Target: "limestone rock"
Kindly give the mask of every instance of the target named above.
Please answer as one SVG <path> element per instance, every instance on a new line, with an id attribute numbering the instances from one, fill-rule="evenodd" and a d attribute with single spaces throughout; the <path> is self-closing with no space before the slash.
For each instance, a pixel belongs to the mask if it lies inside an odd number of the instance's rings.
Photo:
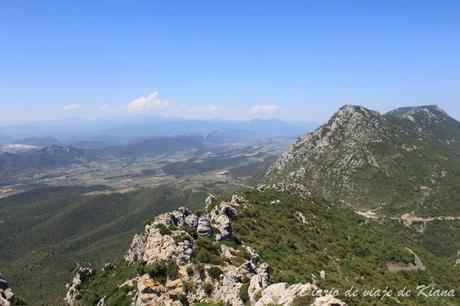
<path id="1" fill-rule="evenodd" d="M 219 282 L 213 291 L 212 298 L 217 301 L 222 302 L 225 304 L 229 304 L 233 306 L 244 306 L 243 302 L 239 296 L 240 289 L 243 284 L 241 283 L 235 275 L 229 274 L 224 274 L 221 282 Z"/>
<path id="2" fill-rule="evenodd" d="M 214 238 L 218 241 L 234 239 L 232 231 L 232 221 L 238 217 L 238 206 L 245 205 L 246 201 L 241 195 L 234 195 L 229 203 L 224 201 L 214 207 L 210 212 L 199 217 L 186 208 L 182 207 L 171 212 L 157 216 L 151 223 L 146 225 L 143 233 L 134 237 L 130 248 L 125 256 L 125 260 L 130 263 L 137 261 L 147 264 L 165 260 L 174 260 L 179 267 L 176 279 L 167 279 L 165 284 L 160 283 L 147 274 L 120 283 L 118 287 L 138 285 L 136 289 L 130 294 L 133 298 L 132 306 L 148 306 L 153 305 L 176 306 L 182 305 L 179 299 L 186 299 L 185 304 L 191 305 L 202 302 L 213 303 L 221 303 L 234 306 L 245 306 L 239 294 L 245 278 L 249 279 L 248 294 L 251 305 L 259 306 L 273 304 L 290 306 L 295 297 L 310 293 L 316 286 L 310 283 L 290 285 L 286 283 L 281 283 L 269 285 L 269 266 L 265 263 L 261 263 L 260 257 L 254 249 L 246 245 L 241 245 L 250 255 L 250 259 L 239 266 L 232 265 L 231 261 L 239 251 L 227 245 L 221 243 L 218 256 L 228 260 L 219 265 L 213 264 L 200 264 L 200 269 L 192 263 L 193 245 L 195 234 L 200 237 Z M 69 290 L 67 300 L 74 300 L 78 294 L 78 284 L 80 279 L 76 279 Z M 215 205 L 216 197 L 210 196 L 207 200 L 207 205 Z M 106 298 L 99 299 L 99 306 L 103 306 Z M 219 274 L 214 273 L 210 270 L 218 268 Z M 322 303 L 329 300 L 317 300 Z M 210 288 L 206 289 L 204 284 Z"/>
<path id="3" fill-rule="evenodd" d="M 211 228 L 211 223 L 208 217 L 206 216 L 201 216 L 198 220 L 197 230 L 197 234 L 202 237 L 212 237 L 214 233 L 212 227 Z"/>
<path id="4" fill-rule="evenodd" d="M 146 245 L 146 235 L 144 234 L 135 234 L 133 238 L 131 245 L 126 254 L 124 258 L 127 263 L 132 264 L 134 261 L 141 260 L 145 251 Z"/>
<path id="5" fill-rule="evenodd" d="M 181 282 L 170 282 L 164 285 L 161 284 L 152 279 L 146 274 L 139 278 L 137 285 L 138 291 L 133 303 L 136 306 L 164 305 L 173 306 L 181 306 L 182 304 L 178 301 L 173 300 L 171 296 L 168 294 L 168 290 L 174 290 L 178 295 L 178 292 L 183 292 L 183 286 L 178 284 Z"/>
<path id="6" fill-rule="evenodd" d="M 225 240 L 231 240 L 233 239 L 232 230 L 230 219 L 227 215 L 222 215 L 217 218 L 216 223 L 218 224 L 218 228 L 219 232 L 216 236 L 216 240 L 218 241 Z"/>
<path id="7" fill-rule="evenodd" d="M 262 290 L 268 286 L 269 273 L 268 272 L 268 266 L 266 263 L 262 263 L 256 270 L 256 275 L 253 276 L 250 280 L 250 284 L 248 289 L 248 293 L 251 303 L 251 304 L 255 304 L 257 302 L 256 299 L 257 295 L 262 292 Z"/>
<path id="8" fill-rule="evenodd" d="M 198 224 L 198 217 L 196 215 L 192 214 L 185 217 L 185 219 L 186 225 L 193 228 L 196 228 Z"/>
<path id="9" fill-rule="evenodd" d="M 175 260 L 178 265 L 185 265 L 191 262 L 192 248 L 191 237 L 181 242 L 176 243 L 172 235 L 161 235 L 160 230 L 154 225 L 147 228 L 147 235 L 144 254 L 142 259 L 146 264 L 161 260 Z M 188 236 L 187 232 L 179 231 L 182 236 Z"/>
<path id="10" fill-rule="evenodd" d="M 343 302 L 339 300 L 332 295 L 325 295 L 327 296 L 317 297 L 312 305 L 313 306 L 345 306 L 347 305 Z"/>
<path id="11" fill-rule="evenodd" d="M 289 285 L 288 283 L 277 283 L 269 286 L 262 291 L 262 295 L 260 299 L 255 303 L 255 306 L 261 306 L 273 304 L 276 305 L 283 305 L 288 306 L 292 305 L 293 300 L 298 296 L 306 295 L 312 292 L 316 287 L 310 283 Z"/>

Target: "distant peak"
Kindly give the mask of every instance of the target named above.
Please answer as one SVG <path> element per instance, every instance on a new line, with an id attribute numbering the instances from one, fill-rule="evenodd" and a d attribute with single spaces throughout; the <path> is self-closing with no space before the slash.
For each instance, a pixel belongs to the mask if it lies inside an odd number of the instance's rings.
<path id="1" fill-rule="evenodd" d="M 393 110 L 386 113 L 386 115 L 397 116 L 395 117 L 406 118 L 411 118 L 409 117 L 415 114 L 422 113 L 434 115 L 440 115 L 448 117 L 450 116 L 442 109 L 437 105 L 420 105 L 422 106 L 405 107 L 401 107 Z"/>

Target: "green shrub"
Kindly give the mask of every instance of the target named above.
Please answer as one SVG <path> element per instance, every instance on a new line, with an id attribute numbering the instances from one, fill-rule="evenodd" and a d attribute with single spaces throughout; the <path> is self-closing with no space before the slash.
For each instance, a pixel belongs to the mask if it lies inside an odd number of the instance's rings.
<path id="1" fill-rule="evenodd" d="M 249 300 L 249 296 L 248 292 L 249 286 L 249 282 L 246 282 L 245 284 L 244 282 L 239 291 L 239 296 L 243 303 L 247 303 Z"/>
<path id="2" fill-rule="evenodd" d="M 166 272 L 169 279 L 174 280 L 178 278 L 178 267 L 175 261 L 170 260 L 170 261 L 167 262 L 166 268 Z"/>
<path id="3" fill-rule="evenodd" d="M 182 242 L 184 241 L 185 241 L 185 240 L 184 236 L 180 235 L 176 236 L 174 236 L 173 239 L 176 245 L 180 245 L 178 244 Z"/>
<path id="4" fill-rule="evenodd" d="M 163 236 L 167 235 L 171 235 L 172 233 L 170 229 L 166 226 L 162 224 L 157 224 L 156 227 L 157 228 L 159 229 L 161 235 Z"/>
<path id="5" fill-rule="evenodd" d="M 202 288 L 207 295 L 210 295 L 212 293 L 213 289 L 213 288 L 212 284 L 211 284 L 207 282 L 206 282 L 202 284 Z"/>
<path id="6" fill-rule="evenodd" d="M 194 262 L 199 263 L 208 263 L 216 265 L 223 265 L 223 260 L 219 254 L 220 246 L 216 243 L 209 239 L 205 238 L 200 238 L 195 240 L 194 255 Z"/>
<path id="7" fill-rule="evenodd" d="M 211 267 L 208 271 L 209 276 L 213 279 L 215 280 L 219 279 L 220 275 L 222 275 L 222 273 L 223 273 L 221 269 L 217 267 Z"/>
<path id="8" fill-rule="evenodd" d="M 205 271 L 204 266 L 203 264 L 200 264 L 196 265 L 196 270 L 199 274 L 201 279 L 203 279 L 205 275 Z"/>
<path id="9" fill-rule="evenodd" d="M 179 294 L 176 298 L 177 300 L 181 302 L 182 305 L 188 305 L 188 303 L 187 296 L 184 294 Z"/>
<path id="10" fill-rule="evenodd" d="M 186 268 L 186 271 L 187 275 L 191 277 L 192 275 L 193 277 L 194 272 L 193 267 L 189 266 Z"/>
<path id="11" fill-rule="evenodd" d="M 255 301 L 258 301 L 262 296 L 262 294 L 259 290 L 258 294 L 257 292 L 254 297 Z"/>
<path id="12" fill-rule="evenodd" d="M 193 228 L 188 226 L 185 226 L 181 227 L 181 229 L 190 235 L 193 239 L 197 239 L 198 237 L 196 230 Z"/>
<path id="13" fill-rule="evenodd" d="M 314 302 L 314 298 L 310 295 L 302 295 L 304 296 L 299 296 L 295 297 L 293 301 L 292 306 L 299 306 L 310 305 Z"/>
<path id="14" fill-rule="evenodd" d="M 184 290 L 187 293 L 192 293 L 196 292 L 197 285 L 195 283 L 191 282 L 183 282 Z"/>
<path id="15" fill-rule="evenodd" d="M 158 261 L 144 267 L 143 270 L 144 273 L 148 273 L 150 277 L 160 283 L 165 284 L 168 278 L 173 280 L 178 278 L 178 266 L 174 261 L 170 260 L 171 261 Z"/>

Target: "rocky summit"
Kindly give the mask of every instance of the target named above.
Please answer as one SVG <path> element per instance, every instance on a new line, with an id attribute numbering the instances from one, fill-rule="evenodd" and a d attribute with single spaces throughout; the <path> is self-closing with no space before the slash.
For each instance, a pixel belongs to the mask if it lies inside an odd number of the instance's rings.
<path id="1" fill-rule="evenodd" d="M 309 191 L 330 200 L 338 200 L 356 208 L 380 210 L 382 214 L 402 213 L 414 210 L 421 214 L 442 214 L 456 211 L 456 203 L 460 200 L 458 192 L 454 191 L 460 178 L 460 123 L 449 116 L 437 106 L 403 107 L 382 115 L 377 112 L 356 105 L 346 105 L 341 108 L 323 125 L 311 133 L 304 134 L 272 165 L 266 174 L 268 182 L 281 182 L 302 185 Z"/>
<path id="2" fill-rule="evenodd" d="M 244 197 L 234 194 L 230 201 L 219 201 L 212 195 L 206 200 L 207 206 L 206 213 L 197 214 L 184 207 L 158 216 L 152 221 L 147 223 L 143 233 L 135 235 L 123 261 L 117 268 L 122 276 L 114 285 L 122 290 L 126 299 L 124 303 L 138 306 L 157 305 L 193 305 L 204 302 L 236 306 L 243 306 L 249 303 L 256 306 L 271 305 L 292 305 L 298 300 L 319 289 L 315 282 L 290 284 L 285 282 L 269 283 L 271 269 L 267 263 L 263 262 L 257 252 L 249 245 L 240 241 L 232 235 L 232 222 L 237 219 L 241 208 L 248 204 Z M 103 278 L 109 271 L 105 270 L 97 272 L 87 268 L 79 268 L 73 280 L 68 286 L 68 292 L 65 299 L 66 305 L 104 305 L 108 302 L 113 305 L 116 296 L 107 295 L 101 296 L 95 293 L 93 286 L 99 282 L 98 276 Z M 312 305 L 323 306 L 331 305 L 340 306 L 345 304 L 331 295 L 324 294 L 312 300 Z M 126 271 L 135 271 L 130 277 Z"/>

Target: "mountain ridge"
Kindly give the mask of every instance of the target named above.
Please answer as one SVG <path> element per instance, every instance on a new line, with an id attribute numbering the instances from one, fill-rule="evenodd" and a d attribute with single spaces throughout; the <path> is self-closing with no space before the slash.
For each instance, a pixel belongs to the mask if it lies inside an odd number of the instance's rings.
<path id="1" fill-rule="evenodd" d="M 268 170 L 265 177 L 271 183 L 281 181 L 303 184 L 311 191 L 327 198 L 353 203 L 357 207 L 374 209 L 383 207 L 389 213 L 398 213 L 413 206 L 413 201 L 421 201 L 425 198 L 423 192 L 413 190 L 425 187 L 435 190 L 430 195 L 441 196 L 433 203 L 429 203 L 425 213 L 434 213 L 440 201 L 444 199 L 441 194 L 447 190 L 449 194 L 454 194 L 455 184 L 460 178 L 460 123 L 437 109 L 436 115 L 424 107 L 413 108 L 400 116 L 401 111 L 383 115 L 360 106 L 344 105 L 326 123 L 311 133 L 303 134 Z M 375 198 L 381 198 L 383 203 L 376 203 Z M 426 206 L 426 202 L 418 206 Z M 455 212 L 455 206 L 450 210 Z"/>

